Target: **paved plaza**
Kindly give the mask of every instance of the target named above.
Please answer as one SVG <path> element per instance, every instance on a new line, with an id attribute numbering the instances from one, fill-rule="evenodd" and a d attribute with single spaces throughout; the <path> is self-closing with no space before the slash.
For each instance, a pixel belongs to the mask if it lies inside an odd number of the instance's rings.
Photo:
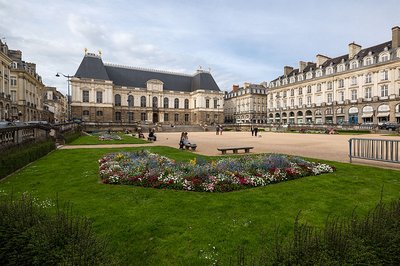
<path id="1" fill-rule="evenodd" d="M 217 148 L 222 147 L 232 147 L 251 146 L 255 148 L 250 153 L 280 153 L 343 162 L 349 162 L 348 154 L 349 146 L 348 140 L 353 137 L 358 138 L 363 138 L 388 139 L 399 140 L 400 138 L 395 136 L 384 136 L 376 134 L 360 135 L 338 135 L 316 134 L 281 133 L 269 132 L 260 132 L 258 137 L 251 136 L 251 132 L 225 132 L 221 135 L 218 135 L 214 132 L 189 132 L 189 141 L 198 145 L 195 153 L 212 156 L 221 155 Z M 146 144 L 146 146 L 150 145 L 159 146 L 168 146 L 178 148 L 179 144 L 180 133 L 163 133 L 159 132 L 157 135 L 157 141 L 151 144 Z M 363 164 L 383 167 L 388 168 L 400 169 L 400 164 L 379 162 L 367 160 L 359 160 L 355 159 L 353 162 L 359 164 Z M 87 148 L 113 147 L 128 147 L 145 146 L 136 144 L 122 144 L 118 145 L 104 145 L 64 146 L 63 149 L 84 147 Z"/>

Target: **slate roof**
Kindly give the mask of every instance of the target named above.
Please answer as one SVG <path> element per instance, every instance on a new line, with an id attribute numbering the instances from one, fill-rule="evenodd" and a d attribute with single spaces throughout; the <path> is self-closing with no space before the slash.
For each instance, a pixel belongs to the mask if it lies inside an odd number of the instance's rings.
<path id="1" fill-rule="evenodd" d="M 371 52 L 373 56 L 374 55 L 378 54 L 383 51 L 386 46 L 389 50 L 392 48 L 392 41 L 388 41 L 383 43 L 370 47 L 360 50 L 356 55 L 359 60 L 363 58 L 369 54 L 369 52 Z M 345 63 L 346 62 L 350 61 L 349 58 L 349 54 L 344 54 L 346 55 L 339 56 L 328 60 L 322 64 L 323 68 L 327 67 L 331 65 L 334 66 L 342 62 L 343 58 Z M 305 68 L 302 73 L 306 73 L 307 72 L 312 68 L 312 70 L 316 70 L 317 68 L 315 63 L 308 63 L 308 64 Z M 288 77 L 299 74 L 300 73 L 298 68 L 290 72 L 287 76 Z M 285 75 L 282 75 L 271 81 L 272 82 L 274 82 L 280 79 L 282 79 L 286 77 Z"/>
<path id="2" fill-rule="evenodd" d="M 148 80 L 155 79 L 162 81 L 164 90 L 179 91 L 189 92 L 201 89 L 217 91 L 221 91 L 210 73 L 199 71 L 193 75 L 180 74 L 160 71 L 126 67 L 108 64 L 103 63 L 100 57 L 89 54 L 88 53 L 83 59 L 74 77 L 104 80 L 109 80 L 113 81 L 114 85 L 121 86 L 145 88 Z"/>

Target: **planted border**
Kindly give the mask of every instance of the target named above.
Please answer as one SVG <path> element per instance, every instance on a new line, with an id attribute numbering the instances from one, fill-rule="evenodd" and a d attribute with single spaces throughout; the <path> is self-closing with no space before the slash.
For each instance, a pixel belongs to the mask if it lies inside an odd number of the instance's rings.
<path id="1" fill-rule="evenodd" d="M 305 176 L 316 175 L 333 172 L 335 168 L 326 164 L 310 162 L 298 157 L 276 154 L 267 154 L 237 157 L 229 157 L 210 162 L 194 159 L 188 163 L 175 161 L 163 156 L 143 150 L 138 152 L 126 153 L 115 153 L 107 154 L 99 160 L 99 172 L 103 183 L 108 184 L 120 184 L 147 187 L 172 189 L 205 192 L 225 192 L 260 186 L 264 186 L 274 183 L 300 178 Z"/>

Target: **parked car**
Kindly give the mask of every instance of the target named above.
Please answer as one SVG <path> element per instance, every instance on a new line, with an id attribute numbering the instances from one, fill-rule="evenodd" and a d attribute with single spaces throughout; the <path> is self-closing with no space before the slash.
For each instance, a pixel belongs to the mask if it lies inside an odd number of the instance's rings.
<path id="1" fill-rule="evenodd" d="M 28 121 L 28 124 L 31 125 L 50 125 L 48 121 Z"/>
<path id="2" fill-rule="evenodd" d="M 13 122 L 5 121 L 0 121 L 0 128 L 14 127 L 16 126 Z"/>
<path id="3" fill-rule="evenodd" d="M 14 122 L 15 126 L 19 127 L 28 126 L 29 124 L 25 122 L 17 121 Z"/>
<path id="4" fill-rule="evenodd" d="M 399 124 L 393 123 L 384 123 L 380 125 L 379 124 L 379 129 L 393 130 L 393 131 L 398 129 L 400 126 Z"/>

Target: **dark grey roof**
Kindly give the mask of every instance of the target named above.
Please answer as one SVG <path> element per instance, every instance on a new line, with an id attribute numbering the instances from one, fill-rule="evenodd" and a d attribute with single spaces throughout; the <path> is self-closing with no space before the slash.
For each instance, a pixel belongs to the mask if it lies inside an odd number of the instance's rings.
<path id="1" fill-rule="evenodd" d="M 100 57 L 97 56 L 85 55 L 75 75 L 75 77 L 83 78 L 87 78 L 103 80 L 110 80 L 103 63 Z"/>
<path id="2" fill-rule="evenodd" d="M 86 55 L 83 60 L 76 73 L 75 77 L 98 79 L 103 80 L 109 80 L 113 81 L 114 85 L 121 86 L 145 88 L 147 81 L 154 79 L 162 81 L 164 90 L 179 91 L 191 92 L 200 89 L 219 91 L 220 90 L 213 77 L 209 72 L 198 71 L 195 75 L 189 75 L 145 69 L 125 67 L 108 64 L 104 65 L 100 57 L 96 56 Z"/>
<path id="3" fill-rule="evenodd" d="M 360 50 L 356 55 L 358 59 L 361 59 L 366 56 L 371 52 L 373 55 L 381 52 L 384 51 L 385 47 L 386 47 L 390 50 L 392 46 L 392 41 L 389 41 L 370 47 Z M 349 61 L 349 54 L 344 55 L 329 59 L 322 65 L 323 68 L 327 67 L 331 65 L 334 66 L 342 62 L 342 61 L 346 62 Z M 308 71 L 312 68 L 312 70 L 316 70 L 316 64 L 314 63 L 309 63 L 302 72 L 304 73 Z M 286 76 L 288 77 L 299 74 L 299 69 L 294 69 Z M 274 82 L 280 79 L 287 77 L 283 74 L 270 82 Z"/>

